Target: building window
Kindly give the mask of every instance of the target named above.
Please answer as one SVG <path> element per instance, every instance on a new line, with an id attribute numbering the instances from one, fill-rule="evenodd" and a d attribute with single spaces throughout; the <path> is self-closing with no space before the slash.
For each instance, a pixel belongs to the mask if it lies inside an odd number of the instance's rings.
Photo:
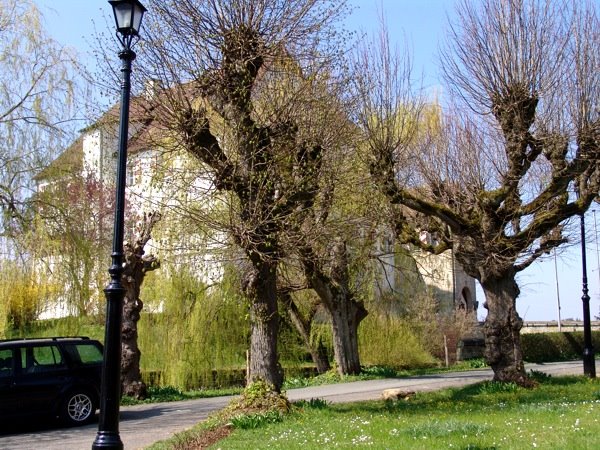
<path id="1" fill-rule="evenodd" d="M 137 185 L 141 183 L 142 173 L 142 165 L 139 157 L 137 157 L 132 159 L 128 162 L 127 171 L 126 184 L 129 186 L 133 186 Z"/>

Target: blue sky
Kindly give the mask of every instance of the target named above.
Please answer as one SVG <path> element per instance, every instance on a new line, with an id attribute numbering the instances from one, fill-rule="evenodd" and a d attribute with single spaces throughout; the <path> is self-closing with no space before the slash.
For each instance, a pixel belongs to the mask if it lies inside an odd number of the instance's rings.
<path id="1" fill-rule="evenodd" d="M 447 15 L 451 16 L 454 0 L 350 0 L 356 8 L 347 22 L 349 28 L 370 32 L 377 28 L 379 11 L 383 11 L 392 38 L 400 43 L 406 38 L 413 55 L 415 73 L 422 73 L 425 86 L 435 92 L 439 83 L 436 56 L 439 41 L 443 38 Z M 104 30 L 106 16 L 111 20 L 111 7 L 106 0 L 35 0 L 44 14 L 47 31 L 60 43 L 74 48 L 84 55 L 89 51 L 95 26 L 99 31 Z M 538 262 L 520 275 L 519 280 L 521 292 L 517 305 L 520 315 L 526 320 L 557 320 L 557 279 L 555 273 L 554 258 L 543 262 Z M 557 262 L 558 283 L 562 318 L 582 318 L 581 252 L 578 245 L 563 252 Z M 600 225 L 600 207 L 595 204 L 596 216 L 590 211 L 587 216 L 588 239 L 587 246 L 588 279 L 590 291 L 592 316 L 600 314 L 600 280 L 598 243 L 596 230 Z M 144 4 L 151 11 L 152 1 L 144 0 Z M 482 294 L 477 292 L 480 304 L 484 301 Z M 479 314 L 482 318 L 486 313 L 480 306 Z M 93 65 L 93 59 L 89 56 L 86 60 Z M 114 64 L 119 64 L 116 56 Z"/>

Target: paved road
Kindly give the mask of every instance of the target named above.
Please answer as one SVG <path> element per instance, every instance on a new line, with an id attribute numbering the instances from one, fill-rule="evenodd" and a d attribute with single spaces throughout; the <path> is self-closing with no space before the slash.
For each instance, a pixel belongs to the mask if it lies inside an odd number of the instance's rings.
<path id="1" fill-rule="evenodd" d="M 204 420 L 211 412 L 223 408 L 233 397 L 218 397 L 216 398 L 127 407 L 121 408 L 120 435 L 126 450 L 141 449 L 157 441 L 165 439 Z M 362 381 L 289 390 L 287 394 L 290 400 L 322 398 L 330 402 L 346 402 L 376 399 L 380 398 L 384 389 L 399 388 L 415 391 L 427 391 L 460 386 L 491 379 L 492 373 L 490 369 L 463 372 L 428 375 L 399 379 L 389 379 Z M 0 450 L 30 450 L 34 449 L 55 450 L 79 450 L 90 449 L 97 430 L 97 424 L 84 427 L 64 429 L 42 429 L 34 431 L 29 430 L 16 434 L 0 434 Z M 582 374 L 582 362 L 552 363 L 527 366 L 527 370 L 534 369 L 554 375 Z"/>

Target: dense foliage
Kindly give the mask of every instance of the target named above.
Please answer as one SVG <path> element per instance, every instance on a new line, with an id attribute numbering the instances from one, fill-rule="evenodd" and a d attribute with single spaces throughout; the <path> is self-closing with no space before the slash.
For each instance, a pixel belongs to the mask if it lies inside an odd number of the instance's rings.
<path id="1" fill-rule="evenodd" d="M 563 332 L 561 333 L 530 333 L 522 335 L 523 356 L 526 361 L 539 363 L 556 361 L 575 360 L 581 359 L 584 347 L 583 332 Z M 592 331 L 592 345 L 596 349 L 600 348 L 600 331 Z"/>

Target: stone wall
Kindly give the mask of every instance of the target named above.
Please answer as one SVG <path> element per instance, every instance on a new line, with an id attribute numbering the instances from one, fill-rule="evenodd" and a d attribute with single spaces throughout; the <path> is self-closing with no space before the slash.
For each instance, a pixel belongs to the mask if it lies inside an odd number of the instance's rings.
<path id="1" fill-rule="evenodd" d="M 561 326 L 559 331 L 558 321 L 529 321 L 524 323 L 521 333 L 536 333 L 561 332 L 568 332 L 583 331 L 583 321 L 561 321 Z M 591 330 L 600 330 L 600 321 L 591 321 Z"/>

